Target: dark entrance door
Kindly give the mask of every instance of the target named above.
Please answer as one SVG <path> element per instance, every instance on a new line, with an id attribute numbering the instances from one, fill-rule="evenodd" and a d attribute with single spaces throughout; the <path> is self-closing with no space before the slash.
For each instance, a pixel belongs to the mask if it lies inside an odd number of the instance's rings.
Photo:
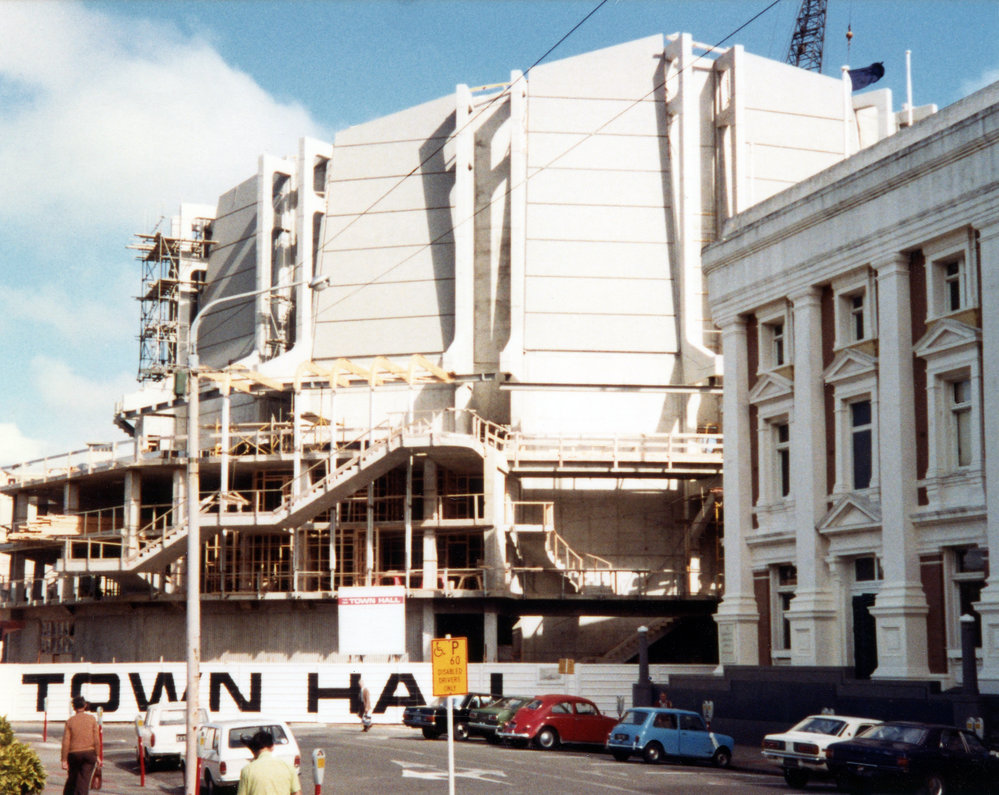
<path id="1" fill-rule="evenodd" d="M 437 614 L 436 621 L 436 638 L 442 638 L 448 635 L 455 637 L 466 637 L 468 642 L 468 662 L 484 662 L 484 620 L 482 614 Z"/>
<path id="2" fill-rule="evenodd" d="M 868 679 L 877 666 L 876 626 L 874 617 L 870 614 L 870 609 L 875 603 L 876 594 L 861 594 L 853 597 L 852 603 L 853 619 L 853 632 L 855 667 L 855 676 L 860 679 Z"/>

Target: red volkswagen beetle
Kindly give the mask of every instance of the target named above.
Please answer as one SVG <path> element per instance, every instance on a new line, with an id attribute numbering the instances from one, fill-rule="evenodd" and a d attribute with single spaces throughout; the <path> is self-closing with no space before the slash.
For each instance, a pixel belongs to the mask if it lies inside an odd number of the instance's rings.
<path id="1" fill-rule="evenodd" d="M 514 715 L 496 734 L 499 738 L 523 745 L 533 742 L 542 749 L 554 749 L 561 743 L 580 743 L 604 745 L 612 728 L 618 723 L 617 717 L 603 715 L 592 701 L 578 696 L 554 694 L 537 697 L 518 710 Z"/>

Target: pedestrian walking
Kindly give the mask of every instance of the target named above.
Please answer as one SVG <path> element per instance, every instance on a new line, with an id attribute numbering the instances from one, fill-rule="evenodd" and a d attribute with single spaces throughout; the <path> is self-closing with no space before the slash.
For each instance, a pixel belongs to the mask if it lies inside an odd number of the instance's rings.
<path id="1" fill-rule="evenodd" d="M 67 771 L 67 779 L 63 789 L 63 795 L 89 795 L 91 780 L 97 767 L 101 764 L 97 754 L 100 742 L 98 722 L 95 717 L 86 711 L 87 703 L 84 697 L 78 695 L 73 698 L 72 703 L 74 713 L 66 722 L 62 738 L 61 757 L 62 768 Z"/>
<path id="2" fill-rule="evenodd" d="M 370 729 L 372 724 L 371 709 L 371 696 L 369 690 L 362 677 L 359 681 L 360 694 L 358 715 L 361 719 L 362 727 L 362 731 L 366 732 Z"/>
<path id="3" fill-rule="evenodd" d="M 272 754 L 274 742 L 273 735 L 265 730 L 260 730 L 245 742 L 255 758 L 241 770 L 237 795 L 300 795 L 301 789 L 299 778 L 293 767 Z"/>

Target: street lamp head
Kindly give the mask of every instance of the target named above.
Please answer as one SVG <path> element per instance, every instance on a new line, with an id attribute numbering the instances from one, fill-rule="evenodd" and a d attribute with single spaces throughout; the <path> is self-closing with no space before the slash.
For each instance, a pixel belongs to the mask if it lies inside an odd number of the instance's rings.
<path id="1" fill-rule="evenodd" d="M 308 286 L 312 290 L 319 292 L 331 286 L 331 277 L 327 274 L 322 276 L 317 276 L 310 281 Z"/>

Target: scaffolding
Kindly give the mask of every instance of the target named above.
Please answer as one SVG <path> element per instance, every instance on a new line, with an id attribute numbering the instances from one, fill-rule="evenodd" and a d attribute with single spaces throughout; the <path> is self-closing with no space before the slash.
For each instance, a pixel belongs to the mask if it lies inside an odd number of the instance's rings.
<path id="1" fill-rule="evenodd" d="M 188 238 L 167 236 L 157 231 L 149 234 L 137 233 L 136 241 L 127 248 L 140 252 L 136 258 L 142 263 L 141 292 L 137 299 L 140 303 L 140 358 L 138 376 L 139 381 L 161 381 L 177 370 L 182 355 L 194 297 L 203 282 L 205 262 L 213 242 L 208 235 L 210 219 L 197 218 L 192 225 L 192 235 Z M 185 293 L 188 297 L 186 310 L 181 306 Z"/>

